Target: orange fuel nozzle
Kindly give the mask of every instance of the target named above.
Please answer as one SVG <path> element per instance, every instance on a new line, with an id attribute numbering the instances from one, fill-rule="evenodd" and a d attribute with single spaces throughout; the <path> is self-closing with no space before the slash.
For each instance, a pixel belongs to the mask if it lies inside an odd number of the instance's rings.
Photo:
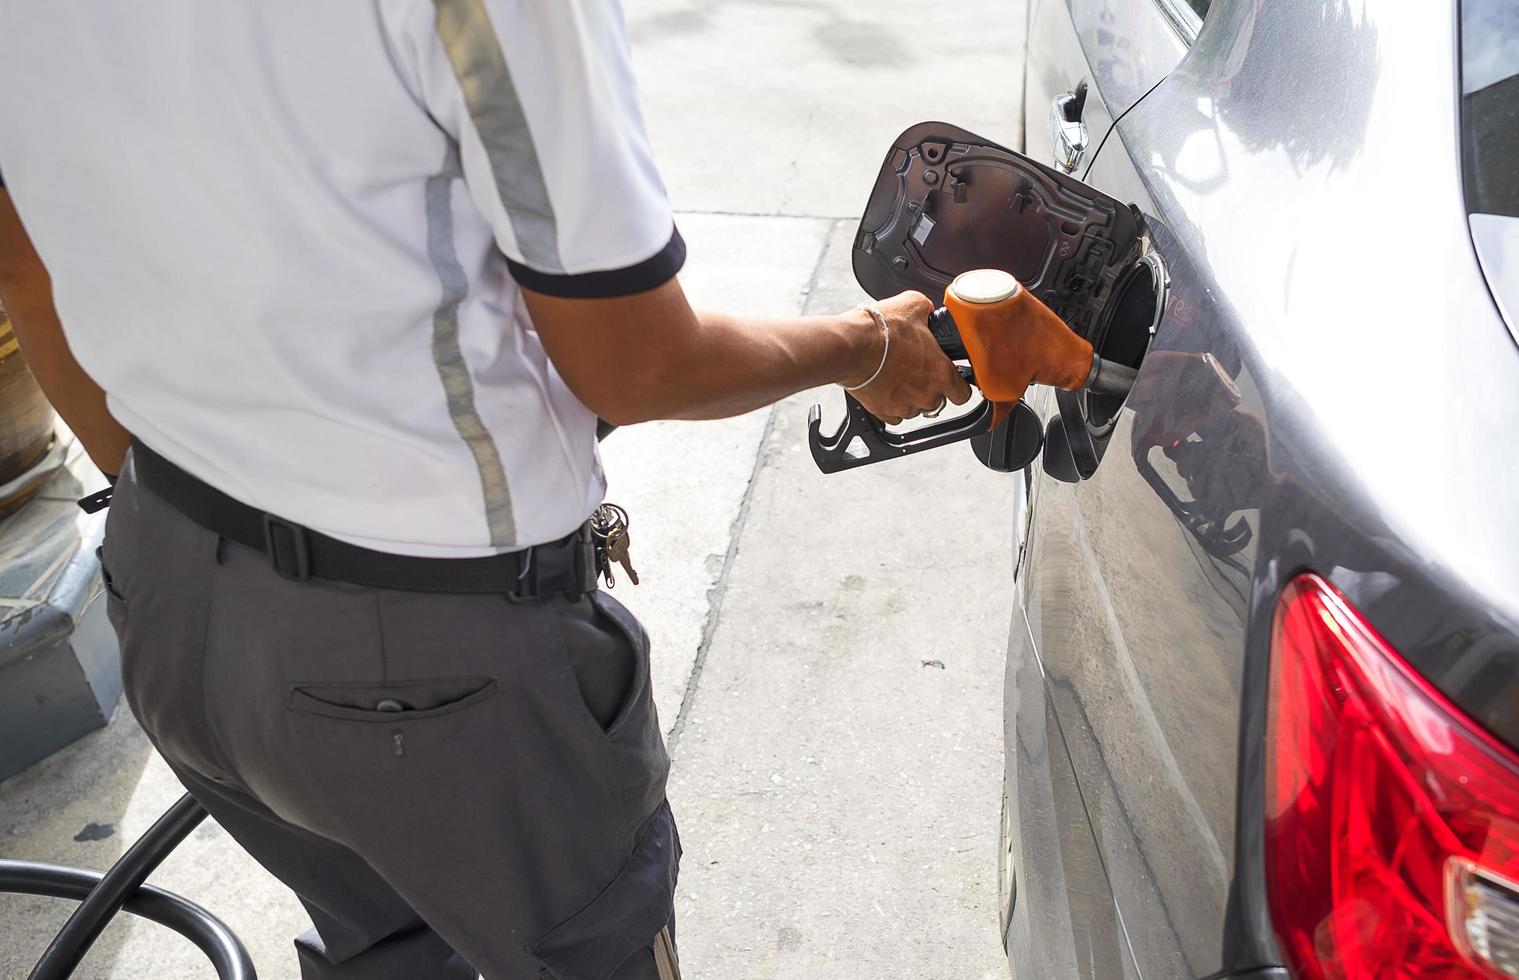
<path id="1" fill-rule="evenodd" d="M 993 427 L 1000 423 L 1032 383 L 1042 383 L 1068 390 L 1084 388 L 1093 374 L 1094 352 L 1091 344 L 1072 331 L 1064 321 L 1009 274 L 1003 270 L 983 269 L 962 273 L 945 289 L 944 306 L 953 319 L 975 374 L 975 380 L 984 397 L 996 405 Z"/>
<path id="2" fill-rule="evenodd" d="M 1135 382 L 1136 369 L 1096 356 L 1090 343 L 1073 332 L 1065 322 L 1006 271 L 985 268 L 960 274 L 946 290 L 944 307 L 930 318 L 930 327 L 946 351 L 955 357 L 962 348 L 974 368 L 975 380 L 986 399 L 994 403 L 993 429 L 1000 423 L 1023 396 L 1030 383 L 1044 383 L 1067 390 L 1087 389 L 1101 394 L 1125 397 Z"/>

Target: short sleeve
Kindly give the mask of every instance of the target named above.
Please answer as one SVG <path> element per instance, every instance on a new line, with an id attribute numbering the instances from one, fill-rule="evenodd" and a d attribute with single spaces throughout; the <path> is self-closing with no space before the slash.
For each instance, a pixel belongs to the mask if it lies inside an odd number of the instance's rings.
<path id="1" fill-rule="evenodd" d="M 647 291 L 672 279 L 684 263 L 685 249 L 653 158 L 638 105 L 623 17 L 617 4 L 608 0 L 433 0 L 414 24 L 411 45 L 425 107 L 457 144 L 462 177 L 476 205 L 489 221 L 512 274 L 523 287 L 551 295 L 575 298 L 603 298 Z"/>

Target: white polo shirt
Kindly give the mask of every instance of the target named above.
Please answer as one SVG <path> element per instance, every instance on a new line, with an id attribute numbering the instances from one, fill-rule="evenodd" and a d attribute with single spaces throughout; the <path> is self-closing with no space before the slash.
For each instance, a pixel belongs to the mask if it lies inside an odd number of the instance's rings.
<path id="1" fill-rule="evenodd" d="M 685 255 L 640 119 L 621 10 L 613 0 L 160 0 L 0 0 L 0 174 L 51 276 L 66 335 L 80 362 L 108 393 L 112 414 L 155 451 L 238 500 L 333 536 L 390 553 L 466 557 L 559 539 L 586 518 L 605 490 L 595 450 L 595 419 L 562 382 L 535 333 L 518 286 L 566 297 L 608 297 L 650 290 L 675 276 Z"/>

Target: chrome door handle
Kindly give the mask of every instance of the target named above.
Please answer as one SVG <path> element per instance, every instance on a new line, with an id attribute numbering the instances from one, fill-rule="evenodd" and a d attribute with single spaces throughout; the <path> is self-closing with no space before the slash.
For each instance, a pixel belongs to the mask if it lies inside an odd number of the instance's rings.
<path id="1" fill-rule="evenodd" d="M 1064 173 L 1071 174 L 1079 167 L 1088 145 L 1088 132 L 1082 116 L 1085 100 L 1085 91 L 1060 93 L 1052 101 L 1049 116 L 1049 128 L 1055 166 Z"/>

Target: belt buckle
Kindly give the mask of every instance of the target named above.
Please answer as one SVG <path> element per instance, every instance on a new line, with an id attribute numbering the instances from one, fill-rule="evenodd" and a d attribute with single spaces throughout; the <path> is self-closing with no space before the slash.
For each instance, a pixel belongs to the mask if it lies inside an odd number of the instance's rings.
<path id="1" fill-rule="evenodd" d="M 311 563 L 307 532 L 305 528 L 265 512 L 263 516 L 263 527 L 266 550 L 273 568 L 279 575 L 293 581 L 302 582 L 311 579 Z"/>

